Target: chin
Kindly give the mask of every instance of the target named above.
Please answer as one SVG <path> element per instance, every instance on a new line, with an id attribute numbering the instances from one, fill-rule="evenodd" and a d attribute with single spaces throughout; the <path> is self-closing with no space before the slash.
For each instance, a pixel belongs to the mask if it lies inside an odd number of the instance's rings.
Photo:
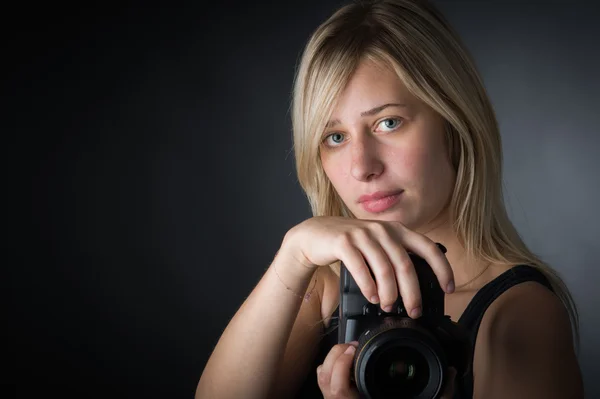
<path id="1" fill-rule="evenodd" d="M 360 218 L 361 219 L 375 220 L 393 222 L 398 222 L 410 229 L 413 230 L 419 226 L 418 217 L 415 215 L 408 215 L 405 211 L 401 210 L 390 210 L 390 211 L 377 214 L 369 213 L 362 212 Z"/>

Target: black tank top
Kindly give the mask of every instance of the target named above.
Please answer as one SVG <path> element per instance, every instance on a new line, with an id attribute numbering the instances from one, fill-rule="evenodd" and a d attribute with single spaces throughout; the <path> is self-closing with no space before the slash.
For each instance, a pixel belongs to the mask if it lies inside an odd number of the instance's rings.
<path id="1" fill-rule="evenodd" d="M 529 281 L 536 281 L 553 291 L 548 279 L 538 270 L 528 265 L 519 265 L 513 267 L 485 285 L 477 292 L 461 316 L 458 322 L 468 330 L 474 348 L 479 327 L 485 312 L 492 302 L 508 289 L 518 284 Z M 316 367 L 322 363 L 333 346 L 337 344 L 338 308 L 334 313 L 330 325 L 326 330 L 320 343 L 319 350 L 307 377 L 295 399 L 318 399 L 323 398 L 316 379 Z M 465 377 L 456 382 L 454 399 L 473 399 L 473 375 L 470 371 Z M 472 362 L 474 353 L 471 353 Z"/>

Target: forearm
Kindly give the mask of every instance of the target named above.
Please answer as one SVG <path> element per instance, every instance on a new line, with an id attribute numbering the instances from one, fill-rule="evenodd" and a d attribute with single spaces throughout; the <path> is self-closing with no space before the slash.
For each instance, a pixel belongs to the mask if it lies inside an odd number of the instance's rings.
<path id="1" fill-rule="evenodd" d="M 280 252 L 263 277 L 229 323 L 218 342 L 201 376 L 195 398 L 209 399 L 244 398 L 265 398 L 272 386 L 290 334 L 301 305 L 301 299 L 288 290 L 286 286 L 296 293 L 304 293 L 311 281 L 312 271 Z"/>

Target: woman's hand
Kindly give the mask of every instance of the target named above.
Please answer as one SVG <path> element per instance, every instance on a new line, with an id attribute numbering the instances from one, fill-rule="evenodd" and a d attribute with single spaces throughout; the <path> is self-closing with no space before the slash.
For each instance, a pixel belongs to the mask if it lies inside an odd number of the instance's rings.
<path id="1" fill-rule="evenodd" d="M 323 364 L 317 367 L 317 379 L 319 387 L 325 399 L 359 399 L 359 394 L 356 388 L 352 383 L 350 379 L 351 368 L 356 348 L 357 342 L 349 344 L 339 344 L 334 346 L 330 351 L 326 357 Z"/>
<path id="2" fill-rule="evenodd" d="M 319 387 L 323 393 L 324 399 L 358 399 L 359 395 L 358 391 L 350 379 L 350 375 L 355 353 L 357 342 L 353 342 L 349 344 L 340 344 L 333 346 L 323 363 L 317 369 L 317 378 Z M 456 372 L 455 368 L 449 368 L 447 381 L 440 399 L 452 399 L 454 395 Z"/>
<path id="3" fill-rule="evenodd" d="M 444 254 L 433 241 L 423 235 L 410 230 L 398 222 L 365 220 L 342 217 L 312 217 L 292 228 L 284 238 L 280 252 L 292 257 L 299 263 L 308 268 L 329 265 L 341 260 L 355 280 L 363 295 L 372 303 L 380 303 L 382 309 L 388 311 L 400 295 L 409 315 L 414 318 L 420 316 L 422 307 L 421 295 L 417 275 L 407 251 L 411 251 L 425 260 L 435 273 L 443 290 L 448 293 L 453 292 L 454 286 L 452 270 Z M 376 280 L 372 278 L 369 268 L 373 271 Z"/>

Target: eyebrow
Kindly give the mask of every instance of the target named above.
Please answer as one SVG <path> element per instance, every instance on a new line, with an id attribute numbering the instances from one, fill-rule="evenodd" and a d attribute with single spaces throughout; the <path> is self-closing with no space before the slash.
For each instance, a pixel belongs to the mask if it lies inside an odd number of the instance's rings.
<path id="1" fill-rule="evenodd" d="M 368 110 L 361 113 L 361 117 L 369 116 L 373 116 L 379 113 L 385 109 L 389 107 L 395 106 L 396 107 L 407 107 L 407 105 L 406 104 L 396 103 L 387 103 Z M 333 119 L 335 120 L 331 120 L 326 124 L 326 128 L 331 128 L 341 123 L 342 122 L 338 119 Z"/>

